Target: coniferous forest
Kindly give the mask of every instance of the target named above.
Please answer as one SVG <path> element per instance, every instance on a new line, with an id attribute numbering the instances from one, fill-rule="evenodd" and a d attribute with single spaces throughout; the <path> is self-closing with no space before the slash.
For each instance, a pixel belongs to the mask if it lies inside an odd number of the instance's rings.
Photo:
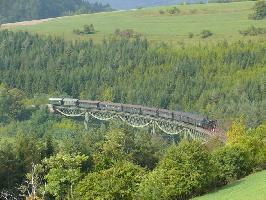
<path id="1" fill-rule="evenodd" d="M 9 87 L 23 90 L 28 97 L 32 97 L 36 94 L 56 94 L 60 96 L 69 96 L 82 99 L 103 100 L 115 102 L 138 104 L 143 105 L 208 114 L 212 118 L 226 119 L 230 118 L 245 117 L 249 126 L 253 127 L 265 121 L 266 113 L 266 77 L 265 72 L 266 55 L 265 41 L 251 42 L 235 42 L 230 44 L 226 41 L 222 41 L 216 44 L 190 46 L 181 48 L 175 48 L 163 43 L 151 46 L 146 39 L 138 38 L 132 40 L 114 37 L 104 41 L 100 44 L 95 44 L 91 41 L 85 42 L 68 42 L 60 38 L 33 36 L 27 33 L 17 33 L 2 31 L 0 35 L 0 61 L 1 69 L 0 74 L 1 82 Z"/>
<path id="2" fill-rule="evenodd" d="M 67 41 L 61 38 L 34 35 L 24 32 L 14 32 L 3 30 L 0 34 L 0 199 L 41 199 L 52 200 L 71 199 L 156 200 L 185 200 L 208 192 L 239 179 L 253 172 L 266 168 L 266 68 L 266 47 L 265 40 L 244 41 L 207 43 L 175 46 L 163 43 L 155 44 L 140 36 L 132 39 L 119 36 L 112 36 L 98 44 L 91 41 Z M 136 104 L 199 113 L 219 121 L 219 125 L 227 134 L 226 144 L 218 138 L 213 138 L 204 143 L 198 141 L 182 140 L 177 136 L 171 136 L 161 133 L 158 129 L 154 135 L 149 129 L 137 129 L 118 122 L 100 122 L 90 118 L 88 130 L 85 130 L 82 118 L 72 119 L 49 113 L 46 105 L 50 96 L 59 97 L 68 97 Z"/>
<path id="3" fill-rule="evenodd" d="M 89 3 L 88 1 L 78 0 L 12 0 L 12 4 L 9 0 L 0 0 L 0 24 L 5 23 L 21 21 L 37 19 L 42 19 L 62 16 L 65 15 L 81 14 L 86 13 L 90 13 L 106 11 L 110 11 L 111 9 L 109 5 L 107 4 L 104 5 L 100 3 Z"/>

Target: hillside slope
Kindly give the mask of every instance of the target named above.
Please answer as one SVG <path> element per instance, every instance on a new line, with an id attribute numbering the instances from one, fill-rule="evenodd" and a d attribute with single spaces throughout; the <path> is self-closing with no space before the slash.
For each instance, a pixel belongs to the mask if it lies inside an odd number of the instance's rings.
<path id="1" fill-rule="evenodd" d="M 192 200 L 246 200 L 265 200 L 266 198 L 266 170 L 259 172 L 251 175 L 241 180 L 229 185 L 222 188 L 217 191 L 208 194 L 201 197 L 195 198 Z"/>
<path id="2" fill-rule="evenodd" d="M 187 42 L 194 43 L 200 41 L 207 41 L 211 40 L 215 41 L 220 39 L 233 40 L 253 39 L 254 37 L 243 36 L 239 34 L 239 30 L 246 29 L 251 26 L 262 27 L 266 28 L 266 20 L 249 20 L 247 16 L 251 13 L 254 2 L 235 2 L 237 3 L 217 4 L 216 3 L 205 5 L 206 4 L 194 5 L 181 5 L 176 7 L 180 10 L 179 14 L 171 15 L 166 11 L 173 7 L 162 7 L 136 10 L 132 11 L 97 13 L 96 14 L 80 15 L 51 20 L 51 21 L 31 26 L 16 27 L 12 30 L 24 30 L 36 33 L 45 34 L 50 34 L 58 36 L 63 36 L 67 39 L 93 39 L 97 41 L 101 41 L 105 38 L 114 33 L 116 29 L 124 30 L 127 29 L 133 29 L 137 34 L 138 32 L 152 41 L 177 42 Z M 73 33 L 73 29 L 82 29 L 85 24 L 93 24 L 97 33 L 88 35 L 78 35 Z M 206 39 L 201 38 L 200 34 L 204 29 L 210 30 L 214 35 Z M 189 33 L 193 34 L 193 38 L 189 38 Z M 160 15 L 160 11 L 164 11 L 164 13 Z"/>

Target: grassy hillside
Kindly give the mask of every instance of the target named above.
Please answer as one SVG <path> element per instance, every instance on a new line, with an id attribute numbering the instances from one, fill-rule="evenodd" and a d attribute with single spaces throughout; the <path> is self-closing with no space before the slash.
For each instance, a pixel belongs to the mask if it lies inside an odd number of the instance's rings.
<path id="1" fill-rule="evenodd" d="M 91 38 L 99 41 L 113 33 L 117 29 L 133 29 L 137 32 L 142 34 L 153 41 L 183 42 L 196 42 L 203 39 L 200 38 L 199 34 L 203 29 L 207 29 L 214 33 L 214 35 L 204 40 L 207 41 L 211 40 L 224 39 L 232 40 L 237 39 L 247 39 L 254 38 L 240 35 L 239 31 L 247 28 L 252 25 L 260 27 L 266 27 L 266 20 L 249 20 L 247 16 L 251 13 L 254 2 L 235 2 L 237 3 L 217 4 L 216 3 L 205 5 L 206 4 L 194 5 L 184 5 L 176 6 L 180 9 L 180 13 L 175 15 L 171 15 L 167 13 L 161 14 L 159 13 L 160 9 L 165 11 L 171 7 L 164 7 L 144 9 L 139 10 L 118 12 L 106 13 L 102 13 L 65 17 L 60 19 L 56 19 L 32 26 L 18 26 L 12 29 L 19 30 L 25 30 L 36 33 L 47 34 L 51 34 L 59 36 L 63 36 L 68 39 L 84 39 Z M 92 23 L 97 31 L 95 34 L 87 36 L 80 36 L 73 33 L 73 29 L 82 29 L 84 24 L 90 24 Z M 188 33 L 194 33 L 194 38 L 188 38 Z"/>
<path id="2" fill-rule="evenodd" d="M 192 200 L 246 200 L 265 200 L 266 198 L 266 170 L 264 170 L 264 171 L 253 174 L 241 180 L 229 185 L 222 188 L 215 192 L 205 195 L 201 197 L 195 198 Z"/>

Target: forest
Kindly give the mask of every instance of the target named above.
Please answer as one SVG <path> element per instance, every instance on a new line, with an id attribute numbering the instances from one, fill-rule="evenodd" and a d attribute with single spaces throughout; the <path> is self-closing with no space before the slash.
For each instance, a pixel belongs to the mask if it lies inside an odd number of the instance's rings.
<path id="1" fill-rule="evenodd" d="M 145 38 L 139 37 L 134 39 L 118 36 L 114 36 L 105 40 L 100 44 L 96 44 L 91 41 L 83 41 L 69 42 L 61 38 L 51 37 L 42 37 L 24 32 L 15 33 L 8 31 L 0 31 L 0 78 L 1 82 L 11 88 L 21 89 L 30 98 L 37 94 L 48 94 L 52 96 L 67 96 L 75 98 L 110 101 L 115 102 L 137 104 L 156 107 L 200 113 L 219 120 L 224 128 L 228 128 L 228 122 L 240 116 L 244 117 L 249 127 L 254 127 L 265 121 L 266 113 L 266 73 L 265 69 L 266 57 L 265 40 L 243 42 L 239 41 L 231 43 L 224 41 L 213 44 L 201 44 L 193 46 L 175 47 L 162 43 L 151 45 Z"/>
<path id="2" fill-rule="evenodd" d="M 12 0 L 12 3 L 10 3 L 10 0 L 0 0 L 0 24 L 13 22 L 31 20 L 36 19 L 40 19 L 56 17 L 68 15 L 99 12 L 106 11 L 110 11 L 111 9 L 109 5 L 107 4 L 104 5 L 98 2 L 94 3 L 89 3 L 88 1 L 78 0 Z"/>
<path id="3" fill-rule="evenodd" d="M 48 97 L 39 95 L 29 100 L 19 89 L 13 89 L 0 85 L 0 116 L 5 118 L 0 127 L 0 198 L 9 200 L 26 199 L 44 199 L 49 200 L 60 199 L 126 199 L 151 200 L 178 199 L 183 200 L 206 193 L 243 177 L 255 171 L 266 169 L 266 143 L 265 139 L 266 123 L 251 129 L 246 126 L 243 117 L 235 121 L 227 133 L 227 143 L 225 144 L 217 138 L 212 138 L 206 143 L 184 140 L 180 142 L 171 137 L 157 131 L 152 135 L 149 130 L 136 129 L 116 122 L 103 123 L 90 119 L 90 125 L 88 131 L 83 128 L 82 119 L 73 120 L 49 113 L 47 108 L 40 103 Z M 27 106 L 38 102 L 40 106 Z"/>
<path id="4" fill-rule="evenodd" d="M 231 183 L 252 173 L 266 168 L 266 68 L 266 50 L 265 39 L 258 40 L 229 42 L 225 40 L 214 43 L 200 43 L 188 46 L 172 46 L 163 42 L 154 44 L 141 36 L 130 38 L 119 35 L 113 35 L 98 43 L 91 41 L 67 41 L 62 38 L 50 36 L 46 37 L 30 34 L 26 32 L 14 32 L 3 30 L 0 35 L 0 198 L 5 199 L 72 200 L 76 199 L 175 200 L 186 200 L 214 190 L 224 185 Z M 205 143 L 164 134 L 157 129 L 153 135 L 149 129 L 137 129 L 115 121 L 101 123 L 95 119 L 89 119 L 88 131 L 84 127 L 82 118 L 73 119 L 60 116 L 49 112 L 46 105 L 49 97 L 68 97 L 136 104 L 199 113 L 218 120 L 220 128 L 226 132 L 227 140 L 226 144 L 218 138 L 211 138 Z"/>

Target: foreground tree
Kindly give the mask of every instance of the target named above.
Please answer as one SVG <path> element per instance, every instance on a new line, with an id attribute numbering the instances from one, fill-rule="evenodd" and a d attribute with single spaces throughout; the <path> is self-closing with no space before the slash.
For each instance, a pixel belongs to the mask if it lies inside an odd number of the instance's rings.
<path id="1" fill-rule="evenodd" d="M 23 95 L 21 91 L 17 89 L 9 89 L 6 87 L 2 85 L 0 85 L 0 122 L 5 122 L 9 120 L 16 120 L 21 119 L 24 117 L 22 115 L 25 108 L 22 102 L 23 98 Z"/>
<path id="2" fill-rule="evenodd" d="M 130 200 L 134 198 L 139 185 L 143 178 L 145 174 L 145 170 L 142 168 L 129 162 L 119 162 L 111 168 L 106 170 L 103 170 L 99 172 L 89 173 L 76 187 L 74 195 L 76 200 L 85 200 L 83 199 L 92 200 L 96 199 L 109 200 L 118 200 L 116 199 Z"/>
<path id="3" fill-rule="evenodd" d="M 210 184 L 213 180 L 213 174 L 208 152 L 205 147 L 201 144 L 197 142 L 190 142 L 185 141 L 178 146 L 173 146 L 169 148 L 165 158 L 161 162 L 158 168 L 156 169 L 147 176 L 141 184 L 139 190 L 138 199 L 150 200 L 153 199 L 162 199 L 166 200 L 175 199 L 187 199 L 195 195 L 201 194 L 203 192 L 207 190 Z"/>
<path id="4" fill-rule="evenodd" d="M 81 170 L 82 166 L 82 164 L 88 160 L 88 157 L 84 155 L 79 155 L 75 156 L 68 154 L 57 154 L 57 155 L 50 158 L 44 160 L 44 165 L 48 168 L 48 172 L 45 178 L 47 182 L 47 184 L 45 188 L 46 192 L 50 193 L 51 194 L 58 199 L 73 199 L 73 189 L 75 185 L 79 181 L 83 174 Z"/>
<path id="5" fill-rule="evenodd" d="M 100 152 L 96 153 L 94 156 L 95 169 L 98 170 L 107 169 L 111 167 L 117 163 L 117 162 L 121 162 L 127 160 L 127 161 L 131 161 L 132 160 L 131 151 L 131 145 L 133 145 L 133 143 L 132 139 L 128 133 L 124 130 L 118 129 L 113 129 L 107 133 L 105 137 L 105 141 L 102 146 L 100 150 Z"/>
<path id="6" fill-rule="evenodd" d="M 253 164 L 250 159 L 248 151 L 244 148 L 238 145 L 230 145 L 221 148 L 214 152 L 214 153 L 212 157 L 212 161 L 216 167 L 217 171 L 217 182 L 218 186 L 219 184 L 223 185 L 243 177 L 249 174 L 252 170 Z"/>

